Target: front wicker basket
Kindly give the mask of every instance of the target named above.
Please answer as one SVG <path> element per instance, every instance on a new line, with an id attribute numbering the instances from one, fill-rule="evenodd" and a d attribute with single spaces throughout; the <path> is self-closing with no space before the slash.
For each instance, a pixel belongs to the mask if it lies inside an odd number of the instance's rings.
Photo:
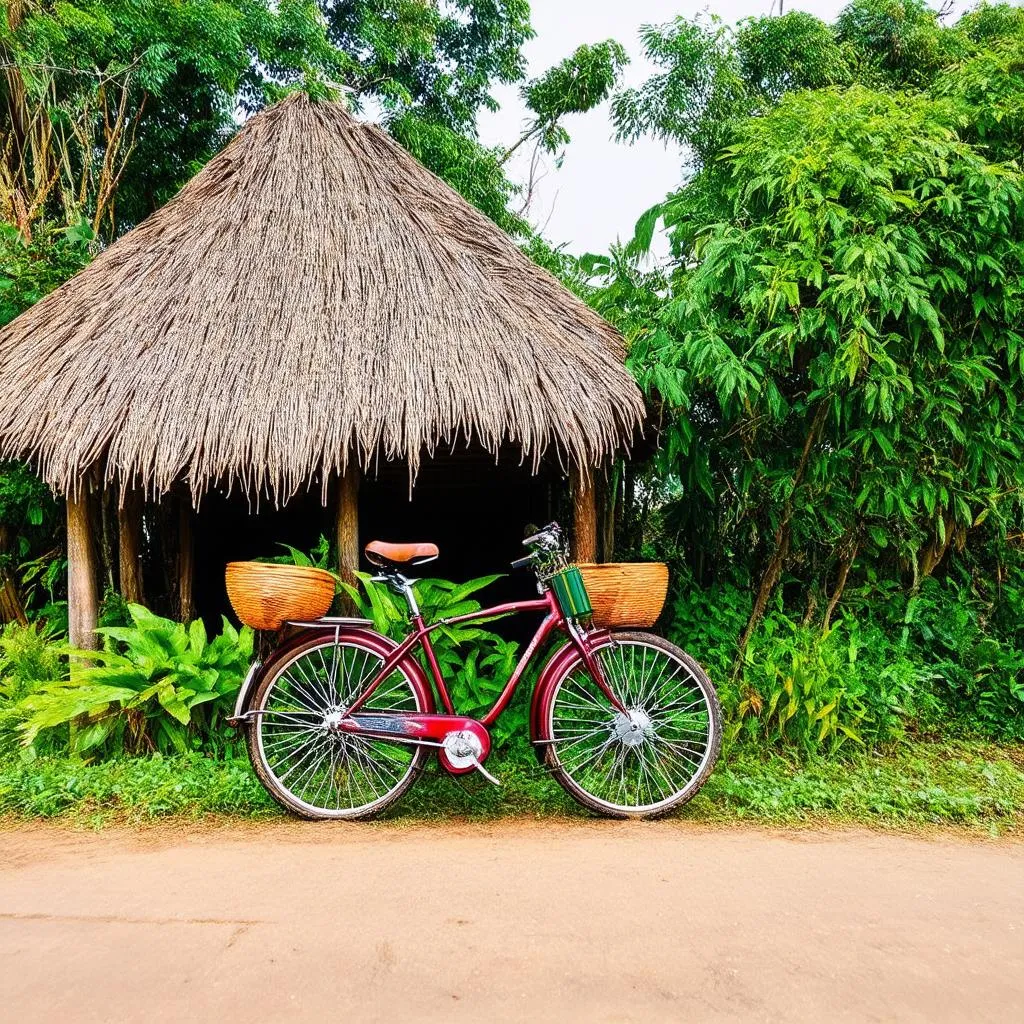
<path id="1" fill-rule="evenodd" d="M 243 623 L 259 630 L 277 630 L 287 621 L 304 621 L 315 620 L 325 615 L 331 607 L 336 591 L 336 580 L 328 571 L 312 567 L 253 562 L 232 562 L 227 565 L 225 576 L 227 591 L 233 610 Z"/>
<path id="2" fill-rule="evenodd" d="M 579 565 L 593 609 L 593 623 L 600 628 L 635 627 L 648 628 L 654 625 L 665 603 L 669 578 L 668 568 L 665 563 L 608 563 Z"/>

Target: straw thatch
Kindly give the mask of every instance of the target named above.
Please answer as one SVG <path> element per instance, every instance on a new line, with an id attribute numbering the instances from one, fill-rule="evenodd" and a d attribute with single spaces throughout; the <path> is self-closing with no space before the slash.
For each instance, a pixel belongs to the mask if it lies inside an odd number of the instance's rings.
<path id="1" fill-rule="evenodd" d="M 349 459 L 405 458 L 413 469 L 434 446 L 473 438 L 495 453 L 503 442 L 517 444 L 535 462 L 552 445 L 577 466 L 593 466 L 625 441 L 644 413 L 640 393 L 624 366 L 622 340 L 610 326 L 524 255 L 507 236 L 379 129 L 355 121 L 340 104 L 317 104 L 297 94 L 256 117 L 167 205 L 99 255 L 89 267 L 0 332 L 0 454 L 31 459 L 54 488 L 68 493 L 97 464 L 107 476 L 160 494 L 182 479 L 199 495 L 215 480 L 284 499 L 316 478 L 343 471 Z"/>

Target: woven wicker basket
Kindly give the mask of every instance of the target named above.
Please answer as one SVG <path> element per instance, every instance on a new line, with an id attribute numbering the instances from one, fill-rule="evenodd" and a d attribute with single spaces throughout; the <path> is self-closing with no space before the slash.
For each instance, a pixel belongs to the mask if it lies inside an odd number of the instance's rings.
<path id="1" fill-rule="evenodd" d="M 593 609 L 593 623 L 600 628 L 608 628 L 629 626 L 647 628 L 652 627 L 661 612 L 666 598 L 669 576 L 667 566 L 663 563 L 600 563 L 579 565 Z"/>
<path id="2" fill-rule="evenodd" d="M 336 588 L 335 578 L 328 572 L 319 568 L 252 562 L 232 562 L 227 565 L 225 576 L 228 595 L 233 609 L 240 620 L 247 625 L 259 630 L 277 630 L 288 620 L 306 621 L 318 619 L 327 613 L 335 596 Z"/>

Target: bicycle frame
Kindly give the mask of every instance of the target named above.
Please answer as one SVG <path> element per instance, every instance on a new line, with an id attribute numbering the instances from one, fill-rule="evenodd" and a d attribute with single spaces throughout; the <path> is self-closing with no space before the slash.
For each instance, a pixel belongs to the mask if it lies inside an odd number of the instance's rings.
<path id="1" fill-rule="evenodd" d="M 457 715 L 431 643 L 430 634 L 441 627 L 471 622 L 478 622 L 511 614 L 542 611 L 546 613 L 504 688 L 489 711 L 477 721 L 489 730 L 509 704 L 527 668 L 554 631 L 561 630 L 567 634 L 595 681 L 616 709 L 626 711 L 607 683 L 597 659 L 594 655 L 586 633 L 581 631 L 564 616 L 552 592 L 546 588 L 540 598 L 503 604 L 428 624 L 414 604 L 411 617 L 415 628 L 391 653 L 375 676 L 360 695 L 346 708 L 345 717 L 350 718 L 370 699 L 377 688 L 418 644 L 423 650 L 437 693 L 448 716 Z"/>

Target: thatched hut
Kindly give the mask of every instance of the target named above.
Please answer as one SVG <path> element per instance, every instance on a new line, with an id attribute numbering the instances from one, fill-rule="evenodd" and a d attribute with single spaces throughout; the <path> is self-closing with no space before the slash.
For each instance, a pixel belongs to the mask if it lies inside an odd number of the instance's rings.
<path id="1" fill-rule="evenodd" d="M 114 493 L 120 529 L 120 586 L 131 598 L 140 595 L 139 552 L 152 531 L 140 529 L 140 506 L 157 503 L 180 530 L 177 557 L 181 614 L 194 610 L 194 573 L 209 561 L 218 577 L 233 539 L 247 531 L 232 501 L 242 496 L 250 522 L 303 501 L 332 510 L 343 572 L 357 566 L 360 539 L 359 504 L 372 503 L 363 533 L 416 535 L 429 529 L 396 512 L 434 480 L 435 525 L 453 512 L 449 483 L 471 480 L 506 506 L 546 474 L 573 479 L 576 550 L 582 559 L 594 556 L 593 472 L 625 445 L 644 414 L 641 395 L 623 364 L 623 342 L 614 329 L 520 251 L 506 235 L 378 128 L 355 121 L 341 104 L 315 103 L 297 93 L 254 118 L 172 201 L 102 252 L 90 266 L 0 332 L 0 456 L 27 459 L 67 502 L 71 631 L 74 642 L 87 643 L 96 621 L 98 585 L 96 503 Z M 466 467 L 484 456 L 494 473 L 473 476 Z M 518 522 L 545 509 L 520 502 Z M 212 517 L 201 539 L 204 508 Z"/>

